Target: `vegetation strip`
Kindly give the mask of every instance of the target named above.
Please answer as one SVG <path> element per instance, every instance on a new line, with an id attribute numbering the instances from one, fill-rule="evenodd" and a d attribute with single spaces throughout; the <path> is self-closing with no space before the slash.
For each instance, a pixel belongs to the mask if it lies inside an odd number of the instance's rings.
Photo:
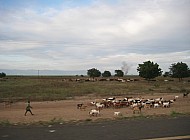
<path id="1" fill-rule="evenodd" d="M 188 136 L 181 136 L 169 137 L 159 138 L 147 139 L 143 139 L 146 140 L 177 140 L 186 139 L 190 139 L 190 135 L 186 135 Z"/>

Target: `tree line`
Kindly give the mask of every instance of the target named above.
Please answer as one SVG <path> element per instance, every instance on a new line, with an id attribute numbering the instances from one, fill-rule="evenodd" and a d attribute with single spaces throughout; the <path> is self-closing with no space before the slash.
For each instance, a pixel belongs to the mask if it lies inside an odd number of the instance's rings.
<path id="1" fill-rule="evenodd" d="M 158 67 L 160 66 L 156 63 L 149 61 L 145 61 L 147 62 L 143 62 L 143 64 L 138 64 L 137 71 L 139 72 L 139 76 L 146 79 L 146 80 L 150 80 L 162 75 L 163 72 L 161 68 Z M 166 77 L 178 78 L 180 82 L 183 78 L 188 77 L 190 77 L 190 69 L 189 69 L 187 64 L 182 62 L 177 62 L 179 63 L 174 63 L 169 67 L 169 71 L 164 73 L 163 76 Z M 103 77 L 112 77 L 111 72 L 106 70 L 102 73 L 97 69 L 96 68 L 92 68 L 86 71 L 88 76 L 93 78 L 102 76 Z M 124 76 L 124 72 L 123 71 L 118 69 L 119 70 L 115 70 L 115 74 L 114 76 L 118 77 L 122 77 Z M 6 73 L 2 72 L 1 74 L 0 72 L 0 78 L 6 77 Z"/>
<path id="2" fill-rule="evenodd" d="M 139 72 L 139 76 L 146 79 L 146 80 L 150 80 L 162 75 L 163 72 L 161 68 L 158 67 L 160 66 L 156 63 L 149 61 L 145 61 L 147 62 L 143 62 L 143 64 L 138 64 L 137 71 Z M 174 63 L 169 67 L 169 71 L 164 73 L 163 76 L 166 77 L 178 78 L 180 82 L 183 79 L 181 78 L 190 77 L 190 69 L 189 69 L 187 64 L 182 62 L 177 62 L 179 63 Z M 96 68 L 92 68 L 88 70 L 87 71 L 87 75 L 93 78 L 102 76 L 103 77 L 109 77 L 111 76 L 111 72 L 106 70 L 102 73 L 97 69 Z M 115 75 L 113 76 L 122 77 L 124 76 L 124 72 L 121 70 L 115 70 Z"/>

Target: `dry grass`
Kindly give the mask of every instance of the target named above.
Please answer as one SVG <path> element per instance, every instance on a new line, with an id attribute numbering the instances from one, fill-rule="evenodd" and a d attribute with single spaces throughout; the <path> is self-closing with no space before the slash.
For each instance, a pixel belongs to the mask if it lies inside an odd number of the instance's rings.
<path id="1" fill-rule="evenodd" d="M 132 95 L 142 95 L 158 93 L 182 93 L 190 90 L 190 82 L 187 81 L 190 79 L 185 79 L 181 82 L 178 82 L 178 79 L 171 79 L 175 81 L 164 82 L 164 80 L 169 78 L 158 77 L 156 81 L 152 81 L 148 82 L 144 80 L 137 76 L 131 77 L 123 77 L 126 79 L 138 79 L 141 81 L 129 82 L 124 83 L 116 81 L 98 81 L 92 82 L 80 81 L 78 82 L 74 80 L 79 78 L 85 79 L 89 77 L 77 77 L 73 76 L 69 77 L 61 76 L 58 77 L 54 76 L 34 77 L 36 76 L 19 76 L 15 77 L 11 75 L 10 77 L 6 77 L 6 79 L 0 82 L 0 101 L 7 99 L 11 101 L 25 100 L 29 98 L 32 100 L 40 101 L 69 99 L 78 96 L 84 96 L 88 95 L 99 96 L 107 96 Z M 72 79 L 72 81 L 68 79 Z"/>

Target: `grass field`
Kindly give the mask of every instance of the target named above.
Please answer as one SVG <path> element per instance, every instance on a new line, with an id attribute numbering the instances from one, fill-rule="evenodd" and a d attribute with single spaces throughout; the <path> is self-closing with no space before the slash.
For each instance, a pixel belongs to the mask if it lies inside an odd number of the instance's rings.
<path id="1" fill-rule="evenodd" d="M 178 79 L 172 79 L 171 81 L 165 82 L 164 80 L 169 78 L 160 77 L 156 78 L 156 81 L 152 81 L 148 82 L 137 76 L 123 77 L 125 79 L 138 79 L 138 81 L 130 82 L 106 81 L 94 81 L 96 82 L 88 81 L 83 80 L 90 77 L 62 76 L 38 76 L 40 77 L 34 76 L 8 76 L 4 79 L 0 79 L 0 100 L 11 100 L 15 101 L 20 100 L 25 100 L 29 98 L 33 100 L 39 101 L 50 100 L 59 100 L 72 98 L 76 96 L 87 96 L 85 95 L 94 96 L 103 96 L 134 95 L 139 95 L 159 93 L 182 93 L 190 90 L 190 82 L 188 82 L 190 78 L 186 78 L 181 82 L 178 81 Z M 77 81 L 74 79 L 84 79 L 81 81 Z"/>

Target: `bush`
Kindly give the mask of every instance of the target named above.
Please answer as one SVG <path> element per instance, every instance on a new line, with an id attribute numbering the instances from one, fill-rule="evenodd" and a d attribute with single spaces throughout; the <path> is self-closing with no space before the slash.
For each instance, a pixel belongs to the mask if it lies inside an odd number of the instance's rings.
<path id="1" fill-rule="evenodd" d="M 0 78 L 6 77 L 6 75 L 3 71 L 1 74 L 0 72 Z"/>

